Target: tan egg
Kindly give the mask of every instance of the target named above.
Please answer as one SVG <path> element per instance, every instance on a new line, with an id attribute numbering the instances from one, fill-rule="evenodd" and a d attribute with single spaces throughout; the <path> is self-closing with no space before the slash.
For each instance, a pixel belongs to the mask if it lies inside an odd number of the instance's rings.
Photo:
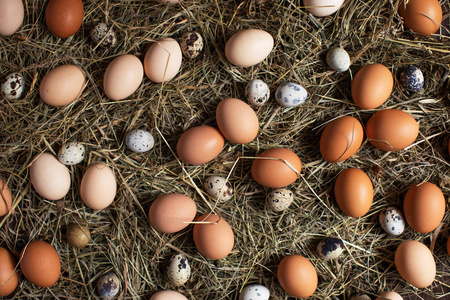
<path id="1" fill-rule="evenodd" d="M 144 71 L 142 63 L 136 56 L 130 54 L 126 54 L 117 57 L 109 64 L 105 72 L 103 82 L 104 91 L 108 98 L 112 100 L 120 100 L 128 97 L 134 93 L 142 83 Z"/>
<path id="2" fill-rule="evenodd" d="M 113 170 L 103 163 L 98 163 L 89 167 L 83 175 L 80 187 L 80 196 L 85 205 L 96 210 L 100 210 L 109 206 L 113 201 L 115 197 L 117 189 L 117 185 L 115 176 Z"/>
<path id="3" fill-rule="evenodd" d="M 282 288 L 291 296 L 299 298 L 305 298 L 313 295 L 318 285 L 318 278 L 316 270 L 310 261 L 305 257 L 298 255 L 289 255 L 282 259 L 278 266 L 277 273 L 278 280 Z"/>
<path id="4" fill-rule="evenodd" d="M 12 206 L 12 195 L 10 190 L 5 181 L 0 178 L 0 217 L 4 216 L 11 210 Z"/>
<path id="5" fill-rule="evenodd" d="M 56 36 L 62 38 L 67 38 L 75 34 L 81 27 L 84 15 L 84 11 L 83 4 L 82 0 L 50 0 L 47 5 L 45 13 L 46 24 L 50 32 Z"/>
<path id="6" fill-rule="evenodd" d="M 184 295 L 176 291 L 169 290 L 165 290 L 163 291 L 159 291 L 152 295 L 153 296 L 149 299 L 152 300 L 188 300 Z"/>
<path id="7" fill-rule="evenodd" d="M 177 41 L 172 38 L 164 38 L 153 43 L 147 51 L 144 60 L 144 67 L 146 76 L 153 82 L 158 83 L 167 82 L 174 78 L 180 69 L 182 61 L 182 52 L 180 46 Z"/>
<path id="8" fill-rule="evenodd" d="M 9 36 L 14 34 L 21 26 L 23 22 L 24 16 L 24 8 L 22 0 L 0 0 L 0 36 Z"/>
<path id="9" fill-rule="evenodd" d="M 6 248 L 0 247 L 0 297 L 5 297 L 13 293 L 17 287 L 19 282 L 19 277 L 18 272 L 14 269 L 16 269 L 16 261 L 14 257 Z"/>
<path id="10" fill-rule="evenodd" d="M 425 35 L 429 35 L 437 32 L 441 24 L 443 16 L 442 8 L 438 0 L 410 0 L 406 1 L 400 1 L 398 12 L 403 19 L 405 26 L 415 32 L 421 34 Z"/>
<path id="11" fill-rule="evenodd" d="M 258 117 L 254 111 L 248 104 L 241 100 L 234 98 L 226 98 L 219 103 L 216 109 L 216 120 L 220 131 L 226 139 L 233 143 L 240 144 L 245 144 L 249 143 L 255 139 L 258 133 L 259 125 Z"/>
<path id="12" fill-rule="evenodd" d="M 225 48 L 225 54 L 228 60 L 233 64 L 240 67 L 249 67 L 257 64 L 261 62 L 269 55 L 273 48 L 274 42 L 273 37 L 266 31 L 258 29 L 245 29 L 234 34 L 227 42 Z"/>
<path id="13" fill-rule="evenodd" d="M 342 5 L 344 2 L 344 0 L 304 0 L 304 4 L 307 8 L 305 9 L 310 13 L 315 16 L 320 17 L 328 16 L 334 13 L 338 10 L 339 10 Z"/>
<path id="14" fill-rule="evenodd" d="M 90 232 L 88 228 L 79 224 L 75 223 L 72 223 L 68 225 L 66 235 L 68 244 L 73 247 L 81 248 L 85 248 L 88 244 L 90 240 Z"/>
<path id="15" fill-rule="evenodd" d="M 387 300 L 385 299 L 394 300 L 403 300 L 403 297 L 397 293 L 393 291 L 388 291 L 380 294 L 376 299 L 377 300 Z"/>
<path id="16" fill-rule="evenodd" d="M 46 152 L 37 156 L 30 167 L 30 176 L 31 182 L 34 188 L 39 195 L 49 200 L 58 200 L 63 198 L 69 191 L 71 184 L 71 179 L 69 171 L 65 165 L 61 164 L 53 154 Z"/>

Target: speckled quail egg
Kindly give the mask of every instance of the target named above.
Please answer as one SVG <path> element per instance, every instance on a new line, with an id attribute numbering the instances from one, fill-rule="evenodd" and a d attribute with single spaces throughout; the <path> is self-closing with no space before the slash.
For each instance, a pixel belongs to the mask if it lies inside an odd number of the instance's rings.
<path id="1" fill-rule="evenodd" d="M 148 151 L 152 149 L 154 145 L 154 139 L 151 133 L 145 130 L 141 129 L 136 129 L 131 131 L 127 134 L 125 142 L 127 146 L 131 151 L 139 153 L 143 153 Z"/>
<path id="2" fill-rule="evenodd" d="M 104 275 L 100 277 L 97 283 L 97 288 L 99 295 L 102 299 L 111 299 L 115 297 L 119 292 L 120 288 L 120 281 L 116 274 L 112 272 L 109 272 Z"/>
<path id="3" fill-rule="evenodd" d="M 192 32 L 188 32 L 182 35 L 180 42 L 180 46 L 183 53 L 187 58 L 192 59 L 198 56 L 201 52 L 203 48 L 203 38 L 198 32 L 194 31 Z"/>
<path id="4" fill-rule="evenodd" d="M 270 96 L 270 89 L 268 85 L 263 81 L 259 79 L 255 79 L 250 81 L 247 85 L 245 89 L 245 95 L 249 103 L 256 106 L 261 106 L 265 104 L 269 98 Z"/>
<path id="5" fill-rule="evenodd" d="M 179 253 L 180 254 L 173 255 L 170 260 L 170 263 L 167 270 L 168 278 L 173 284 L 177 286 L 182 285 L 187 282 L 190 276 L 191 272 L 191 268 L 188 261 L 187 257 L 183 254 Z"/>
<path id="6" fill-rule="evenodd" d="M 25 83 L 24 80 L 23 76 L 19 73 L 12 73 L 7 76 L 5 80 L 2 84 L 1 86 L 1 90 L 6 99 L 10 100 L 14 100 L 20 98 L 24 90 Z"/>
<path id="7" fill-rule="evenodd" d="M 267 207 L 277 212 L 283 211 L 289 207 L 293 201 L 294 198 L 293 193 L 291 190 L 284 188 L 273 189 L 267 196 L 266 199 L 266 203 Z"/>
<path id="8" fill-rule="evenodd" d="M 350 66 L 350 58 L 348 53 L 341 47 L 335 47 L 330 49 L 327 53 L 326 60 L 329 67 L 333 70 L 339 72 L 344 72 L 348 70 Z"/>
<path id="9" fill-rule="evenodd" d="M 108 25 L 104 23 L 99 23 L 90 31 L 90 35 L 92 40 L 95 44 L 96 45 L 106 48 L 110 48 L 114 46 L 115 46 L 116 42 L 117 42 L 115 34 L 111 26 Z"/>
<path id="10" fill-rule="evenodd" d="M 331 237 L 327 237 L 320 241 L 317 247 L 317 251 L 320 257 L 325 260 L 329 260 L 338 258 L 342 253 L 344 250 L 344 245 L 342 240 L 338 238 Z"/>
<path id="11" fill-rule="evenodd" d="M 365 294 L 358 294 L 353 296 L 352 296 L 350 300 L 371 300 L 370 296 L 369 296 Z"/>
<path id="12" fill-rule="evenodd" d="M 211 176 L 206 179 L 204 183 L 204 186 L 208 194 L 213 198 L 219 201 L 220 202 L 224 202 L 232 198 L 233 194 L 233 187 L 231 183 L 224 178 L 220 176 Z"/>
<path id="13" fill-rule="evenodd" d="M 304 87 L 296 83 L 288 82 L 283 84 L 278 87 L 275 93 L 276 100 L 281 106 L 288 107 L 294 107 L 299 105 L 305 102 L 305 101 L 308 96 L 308 94 Z"/>
<path id="14" fill-rule="evenodd" d="M 58 153 L 58 159 L 62 164 L 69 165 L 75 165 L 83 161 L 83 160 L 85 156 L 85 147 L 82 143 L 76 142 L 71 142 L 64 144 L 61 148 Z"/>
<path id="15" fill-rule="evenodd" d="M 403 87 L 408 90 L 413 92 L 417 92 L 421 90 L 423 88 L 424 84 L 424 77 L 422 72 L 418 67 L 414 66 L 410 66 L 403 70 L 400 74 L 400 82 Z"/>
<path id="16" fill-rule="evenodd" d="M 382 228 L 388 233 L 394 235 L 398 235 L 402 234 L 405 228 L 405 221 L 402 213 L 398 208 L 394 207 L 388 207 L 382 211 L 379 216 L 379 221 Z"/>
<path id="17" fill-rule="evenodd" d="M 265 286 L 257 284 L 253 284 L 253 285 L 246 286 L 241 293 L 239 297 L 239 300 L 268 300 L 270 296 L 270 292 Z"/>

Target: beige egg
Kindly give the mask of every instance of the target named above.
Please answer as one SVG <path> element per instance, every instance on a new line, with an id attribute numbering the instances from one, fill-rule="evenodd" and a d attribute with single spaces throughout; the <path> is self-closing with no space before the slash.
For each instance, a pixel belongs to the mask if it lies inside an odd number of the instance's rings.
<path id="1" fill-rule="evenodd" d="M 307 8 L 305 9 L 310 13 L 315 16 L 320 17 L 328 16 L 334 13 L 343 5 L 344 1 L 345 0 L 304 0 L 304 4 Z"/>
<path id="2" fill-rule="evenodd" d="M 0 36 L 8 36 L 12 35 L 19 29 L 23 22 L 24 16 L 24 6 L 22 0 L 0 0 Z"/>
<path id="3" fill-rule="evenodd" d="M 273 48 L 274 42 L 273 37 L 266 31 L 258 29 L 245 29 L 247 30 L 242 30 L 234 34 L 227 42 L 225 48 L 225 54 L 228 60 L 234 65 L 241 67 L 249 67 L 257 64 L 261 62 L 269 55 Z"/>
<path id="4" fill-rule="evenodd" d="M 147 51 L 144 60 L 144 67 L 146 76 L 153 82 L 158 83 L 169 81 L 176 76 L 181 66 L 182 60 L 182 52 L 180 46 L 177 41 L 172 38 L 164 38 L 153 43 Z"/>
<path id="5" fill-rule="evenodd" d="M 113 170 L 106 165 L 101 163 L 97 163 L 89 167 L 83 176 L 80 188 L 80 196 L 85 205 L 96 210 L 100 210 L 109 206 L 113 201 L 116 195 L 117 185 Z"/>

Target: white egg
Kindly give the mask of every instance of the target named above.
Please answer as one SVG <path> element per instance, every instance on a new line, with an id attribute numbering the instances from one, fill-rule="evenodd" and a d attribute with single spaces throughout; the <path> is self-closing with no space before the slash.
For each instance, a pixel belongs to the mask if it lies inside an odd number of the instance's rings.
<path id="1" fill-rule="evenodd" d="M 352 296 L 350 300 L 371 300 L 371 299 L 368 295 L 364 294 L 358 294 L 353 296 Z"/>
<path id="2" fill-rule="evenodd" d="M 277 102 L 281 105 L 285 107 L 294 107 L 301 104 L 305 102 L 305 101 L 308 96 L 308 94 L 304 87 L 295 83 L 290 82 L 280 85 L 277 89 L 275 95 Z"/>
<path id="3" fill-rule="evenodd" d="M 253 284 L 246 287 L 244 289 L 241 293 L 239 297 L 239 300 L 268 300 L 270 296 L 270 292 L 265 286 L 257 284 Z"/>
<path id="4" fill-rule="evenodd" d="M 168 278 L 173 284 L 177 286 L 182 285 L 187 282 L 190 276 L 191 272 L 191 268 L 188 261 L 187 257 L 183 254 L 179 253 L 180 254 L 173 255 L 170 260 L 170 263 L 167 270 Z"/>
<path id="5" fill-rule="evenodd" d="M 152 134 L 145 130 L 140 129 L 136 129 L 129 132 L 126 137 L 126 141 L 125 142 L 127 146 L 131 151 L 139 153 L 143 153 L 148 151 L 152 149 L 154 145 L 154 139 L 152 135 Z"/>
<path id="6" fill-rule="evenodd" d="M 83 160 L 85 156 L 85 148 L 83 144 L 82 143 L 74 142 L 70 142 L 65 144 L 61 147 L 61 148 L 58 153 L 58 159 L 62 164 L 67 165 L 75 165 L 83 161 Z"/>
<path id="7" fill-rule="evenodd" d="M 24 90 L 25 83 L 24 80 L 23 76 L 19 73 L 10 73 L 6 78 L 4 82 L 2 83 L 1 88 L 2 93 L 4 94 L 6 99 L 10 100 L 14 100 L 20 98 Z"/>
<path id="8" fill-rule="evenodd" d="M 286 209 L 290 206 L 293 201 L 294 198 L 293 193 L 291 190 L 284 188 L 273 189 L 267 196 L 266 199 L 266 203 L 267 207 L 268 207 L 274 211 L 278 212 L 282 211 Z"/>
<path id="9" fill-rule="evenodd" d="M 256 106 L 261 106 L 265 104 L 269 98 L 270 96 L 270 89 L 268 85 L 263 81 L 259 79 L 254 79 L 247 84 L 245 91 L 245 95 L 249 103 Z"/>
<path id="10" fill-rule="evenodd" d="M 219 201 L 220 202 L 224 202 L 232 198 L 233 194 L 233 187 L 231 183 L 224 178 L 219 176 L 211 176 L 206 179 L 204 183 L 204 186 L 208 194 L 213 198 Z"/>
<path id="11" fill-rule="evenodd" d="M 394 207 L 388 207 L 381 212 L 379 216 L 379 221 L 382 228 L 388 233 L 394 235 L 398 235 L 402 234 L 405 228 L 405 221 L 402 213 L 398 208 Z"/>
<path id="12" fill-rule="evenodd" d="M 339 72 L 344 72 L 348 70 L 350 66 L 350 58 L 348 53 L 341 47 L 335 47 L 331 49 L 330 49 L 327 54 L 326 59 L 328 66 L 333 70 Z"/>
<path id="13" fill-rule="evenodd" d="M 344 250 L 344 246 L 343 241 L 338 238 L 331 237 L 327 237 L 320 241 L 317 247 L 317 251 L 320 257 L 325 260 L 329 260 L 338 258 L 343 252 Z"/>

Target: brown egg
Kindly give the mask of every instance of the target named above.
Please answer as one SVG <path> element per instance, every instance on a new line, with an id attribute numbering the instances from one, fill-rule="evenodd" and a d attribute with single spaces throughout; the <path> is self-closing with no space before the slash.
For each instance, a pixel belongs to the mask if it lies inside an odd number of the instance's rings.
<path id="1" fill-rule="evenodd" d="M 191 198 L 181 194 L 175 193 L 159 196 L 151 205 L 148 214 L 151 225 L 158 231 L 166 233 L 175 233 L 185 228 L 194 220 L 197 210 L 195 202 Z"/>
<path id="2" fill-rule="evenodd" d="M 19 279 L 18 272 L 15 271 L 16 265 L 16 261 L 14 257 L 6 248 L 0 247 L 0 297 L 5 297 L 12 294 L 18 285 Z"/>
<path id="3" fill-rule="evenodd" d="M 364 132 L 361 123 L 355 118 L 348 116 L 344 116 L 330 122 L 323 130 L 320 140 L 320 152 L 324 159 L 330 162 L 339 162 L 348 159 L 358 151 L 362 143 L 364 136 Z"/>
<path id="4" fill-rule="evenodd" d="M 109 206 L 113 201 L 115 197 L 117 189 L 117 182 L 113 170 L 103 163 L 98 163 L 89 167 L 83 175 L 80 187 L 80 196 L 85 205 L 96 210 L 100 210 Z"/>
<path id="5" fill-rule="evenodd" d="M 341 172 L 337 177 L 334 188 L 334 193 L 336 201 L 340 209 L 348 216 L 357 218 L 365 215 L 369 211 L 373 201 L 373 186 L 370 179 L 366 173 L 359 169 L 354 168 L 350 168 Z"/>
<path id="6" fill-rule="evenodd" d="M 43 241 L 31 241 L 21 252 L 20 257 L 20 267 L 23 274 L 30 282 L 40 287 L 50 287 L 56 283 L 60 275 L 61 267 L 60 258 L 54 247 L 48 243 Z"/>
<path id="7" fill-rule="evenodd" d="M 434 281 L 436 274 L 436 263 L 430 250 L 423 244 L 417 241 L 409 240 L 401 243 L 398 247 L 395 253 L 395 264 L 398 271 L 402 278 L 412 285 L 418 288 L 424 288 L 430 286 Z"/>
<path id="8" fill-rule="evenodd" d="M 393 291 L 388 291 L 380 294 L 376 299 L 377 300 L 387 300 L 385 299 L 394 300 L 403 300 L 403 297 L 401 296 L 397 293 Z"/>
<path id="9" fill-rule="evenodd" d="M 245 29 L 234 34 L 227 42 L 225 48 L 225 54 L 228 60 L 233 64 L 240 67 L 249 67 L 257 64 L 263 61 L 272 51 L 274 43 L 273 37 L 266 31 L 258 29 Z"/>
<path id="10" fill-rule="evenodd" d="M 278 266 L 277 273 L 278 280 L 282 288 L 290 295 L 294 297 L 301 298 L 309 297 L 314 294 L 318 284 L 318 277 L 315 268 L 307 258 L 299 255 L 291 255 L 283 258 Z"/>
<path id="11" fill-rule="evenodd" d="M 412 229 L 421 233 L 427 233 L 433 231 L 440 223 L 444 219 L 446 202 L 442 192 L 437 186 L 429 182 L 425 182 L 418 185 L 411 186 L 405 196 L 403 206 L 405 219 Z"/>
<path id="12" fill-rule="evenodd" d="M 291 150 L 284 148 L 272 148 L 261 153 L 257 156 L 271 158 L 273 159 L 254 159 L 252 164 L 251 173 L 256 182 L 266 187 L 273 188 L 281 188 L 289 185 L 296 181 L 301 171 L 302 164 L 300 158 Z"/>
<path id="13" fill-rule="evenodd" d="M 382 105 L 389 97 L 393 88 L 393 76 L 390 70 L 382 64 L 375 63 L 373 64 L 366 65 L 357 72 L 351 84 L 351 92 L 353 100 L 358 107 L 365 109 L 373 109 Z"/>
<path id="14" fill-rule="evenodd" d="M 167 82 L 174 78 L 180 69 L 182 62 L 182 52 L 180 46 L 177 41 L 172 38 L 164 38 L 153 43 L 147 51 L 144 60 L 144 67 L 146 76 L 152 81 L 156 83 Z"/>
<path id="15" fill-rule="evenodd" d="M 153 296 L 149 299 L 152 300 L 188 300 L 184 295 L 176 291 L 169 290 L 165 290 L 163 291 L 159 291 L 152 295 Z"/>
<path id="16" fill-rule="evenodd" d="M 181 160 L 189 164 L 200 165 L 211 161 L 219 155 L 224 145 L 224 138 L 217 128 L 210 126 L 197 126 L 189 129 L 181 135 L 177 143 L 177 153 Z"/>
<path id="17" fill-rule="evenodd" d="M 22 0 L 0 0 L 0 36 L 11 36 L 19 29 L 23 22 L 24 16 L 24 6 Z"/>
<path id="18" fill-rule="evenodd" d="M 82 0 L 49 0 L 45 13 L 46 22 L 47 26 L 51 33 L 58 37 L 62 38 L 66 38 L 71 36 L 75 34 L 81 27 L 84 15 L 83 3 Z"/>
<path id="19" fill-rule="evenodd" d="M 193 237 L 195 245 L 200 253 L 207 258 L 217 260 L 224 258 L 232 251 L 234 244 L 234 236 L 233 231 L 229 224 L 222 218 L 213 214 L 205 214 L 197 218 L 197 222 L 201 221 L 210 222 L 216 222 L 218 223 L 206 224 L 195 224 L 193 230 Z"/>
<path id="20" fill-rule="evenodd" d="M 11 210 L 12 204 L 12 195 L 10 190 L 5 181 L 3 181 L 0 177 L 0 217 L 1 217 L 5 215 Z"/>
<path id="21" fill-rule="evenodd" d="M 366 125 L 366 132 L 370 143 L 377 148 L 384 151 L 399 151 L 411 145 L 417 137 L 419 132 L 419 125 L 413 117 L 404 111 L 393 109 L 386 109 L 377 112 L 369 119 Z"/>
<path id="22" fill-rule="evenodd" d="M 450 255 L 450 238 L 448 238 L 447 241 L 447 254 Z"/>
<path id="23" fill-rule="evenodd" d="M 219 129 L 225 138 L 233 143 L 240 144 L 245 144 L 249 143 L 255 139 L 258 133 L 259 125 L 258 117 L 254 111 L 248 104 L 241 100 L 234 98 L 226 98 L 219 103 L 216 110 L 216 118 Z"/>
<path id="24" fill-rule="evenodd" d="M 68 244 L 73 247 L 81 248 L 85 248 L 88 244 L 90 240 L 90 232 L 88 228 L 79 224 L 75 223 L 72 223 L 68 225 L 66 235 Z"/>
<path id="25" fill-rule="evenodd" d="M 405 26 L 415 32 L 421 34 L 425 35 L 429 35 L 434 33 L 438 31 L 443 17 L 443 12 L 438 0 L 410 0 L 406 1 L 400 1 L 398 12 L 403 19 Z"/>

